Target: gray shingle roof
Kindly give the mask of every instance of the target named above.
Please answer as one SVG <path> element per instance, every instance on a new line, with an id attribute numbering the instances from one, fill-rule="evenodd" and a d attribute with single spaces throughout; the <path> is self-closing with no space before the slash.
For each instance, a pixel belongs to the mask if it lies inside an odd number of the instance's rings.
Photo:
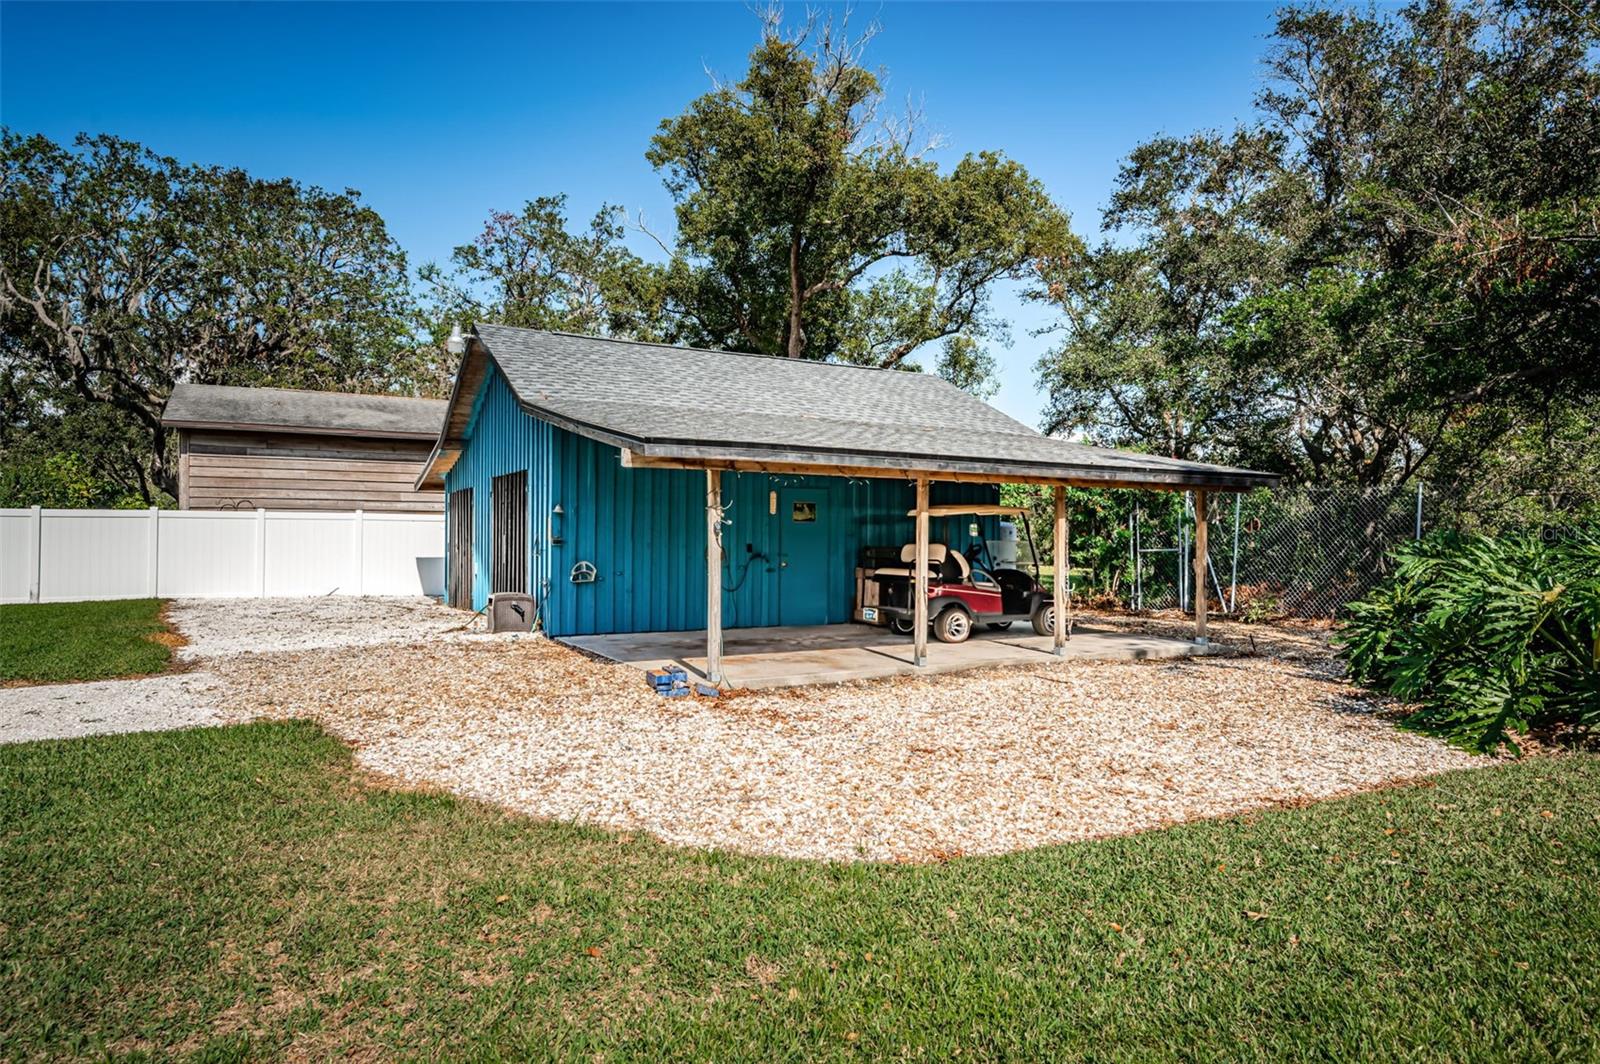
<path id="1" fill-rule="evenodd" d="M 474 332 L 523 405 L 532 414 L 647 457 L 843 465 L 890 470 L 1012 475 L 1102 482 L 1244 487 L 1275 482 L 1268 474 L 1090 446 L 1044 436 L 940 378 L 926 374 L 606 339 L 482 324 Z M 453 401 L 471 404 L 473 395 L 459 395 Z"/>
<path id="2" fill-rule="evenodd" d="M 179 384 L 174 388 L 163 411 L 163 423 L 173 427 L 256 428 L 298 431 L 316 434 L 365 435 L 392 438 L 433 438 L 438 436 L 448 405 L 445 400 L 285 389 L 191 384 Z"/>

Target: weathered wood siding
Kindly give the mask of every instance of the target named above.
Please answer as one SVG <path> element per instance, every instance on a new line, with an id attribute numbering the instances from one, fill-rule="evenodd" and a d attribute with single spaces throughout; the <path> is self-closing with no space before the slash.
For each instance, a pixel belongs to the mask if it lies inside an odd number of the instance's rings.
<path id="1" fill-rule="evenodd" d="M 281 433 L 187 430 L 180 432 L 180 508 L 189 509 L 361 510 L 384 512 L 435 512 L 443 510 L 443 493 L 411 490 L 431 448 L 432 441 Z"/>

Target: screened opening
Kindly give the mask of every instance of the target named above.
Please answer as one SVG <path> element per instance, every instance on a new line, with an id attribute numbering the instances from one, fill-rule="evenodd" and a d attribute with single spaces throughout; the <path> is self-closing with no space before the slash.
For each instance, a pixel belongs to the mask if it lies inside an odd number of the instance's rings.
<path id="1" fill-rule="evenodd" d="M 528 539 L 527 534 L 527 474 L 525 470 L 492 478 L 492 529 L 493 545 L 491 571 L 491 593 L 510 592 L 527 592 Z"/>
<path id="2" fill-rule="evenodd" d="M 470 488 L 450 492 L 448 498 L 448 572 L 447 577 L 449 604 L 455 608 L 470 609 L 472 598 L 472 558 L 473 492 Z"/>

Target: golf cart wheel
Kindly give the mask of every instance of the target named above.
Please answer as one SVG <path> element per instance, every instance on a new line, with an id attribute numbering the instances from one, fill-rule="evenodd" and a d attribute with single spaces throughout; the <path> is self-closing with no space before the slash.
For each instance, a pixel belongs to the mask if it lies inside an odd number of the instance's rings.
<path id="1" fill-rule="evenodd" d="M 891 620 L 890 625 L 893 631 L 902 635 L 907 635 L 912 633 L 914 628 L 914 622 L 909 619 L 896 617 Z"/>
<path id="2" fill-rule="evenodd" d="M 1033 612 L 1031 616 L 1031 624 L 1036 634 L 1043 636 L 1053 635 L 1055 630 L 1055 618 L 1054 605 L 1050 603 L 1041 603 Z"/>
<path id="3" fill-rule="evenodd" d="M 1007 630 L 1011 627 L 1013 622 L 1009 621 L 1001 621 L 999 622 L 988 622 L 987 627 L 991 630 L 1003 631 Z"/>
<path id="4" fill-rule="evenodd" d="M 962 643 L 970 636 L 972 629 L 971 619 L 963 609 L 956 607 L 949 607 L 940 613 L 933 623 L 933 633 L 939 641 L 947 643 Z"/>

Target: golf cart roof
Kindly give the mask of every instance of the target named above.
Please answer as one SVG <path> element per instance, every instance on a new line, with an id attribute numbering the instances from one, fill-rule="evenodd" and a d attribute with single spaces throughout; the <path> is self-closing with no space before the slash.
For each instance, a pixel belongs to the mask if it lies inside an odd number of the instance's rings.
<path id="1" fill-rule="evenodd" d="M 927 507 L 927 512 L 930 517 L 945 517 L 969 515 L 986 516 L 1017 516 L 1025 513 L 1025 507 L 981 504 L 952 504 Z M 917 511 L 913 509 L 907 512 L 907 516 L 916 517 Z"/>

